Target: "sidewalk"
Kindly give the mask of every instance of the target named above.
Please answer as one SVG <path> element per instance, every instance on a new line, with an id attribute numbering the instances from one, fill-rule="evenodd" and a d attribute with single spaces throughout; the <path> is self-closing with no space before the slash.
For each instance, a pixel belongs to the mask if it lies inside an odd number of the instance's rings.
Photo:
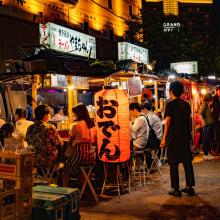
<path id="1" fill-rule="evenodd" d="M 196 220 L 220 220 L 220 157 L 216 157 L 215 161 L 203 161 L 201 154 L 194 159 L 194 168 L 196 183 L 196 196 L 190 197 L 184 194 L 182 198 L 177 198 L 167 195 L 170 188 L 169 169 L 168 165 L 163 165 L 161 170 L 164 176 L 160 177 L 156 174 L 155 175 L 154 180 L 141 189 L 137 189 L 137 191 L 133 191 L 129 194 L 122 195 L 120 199 L 118 198 L 103 201 L 98 205 L 81 207 L 80 211 L 81 215 L 81 220 L 152 220 Z M 181 178 L 180 176 L 181 187 L 185 187 L 183 167 L 179 167 Z"/>

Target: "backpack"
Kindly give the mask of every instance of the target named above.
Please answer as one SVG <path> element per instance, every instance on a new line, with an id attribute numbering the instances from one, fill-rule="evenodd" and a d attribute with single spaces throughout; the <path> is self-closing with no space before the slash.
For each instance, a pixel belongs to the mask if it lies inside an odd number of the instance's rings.
<path id="1" fill-rule="evenodd" d="M 149 131 L 149 135 L 147 143 L 146 148 L 154 150 L 152 149 L 158 149 L 160 146 L 160 142 L 162 142 L 158 139 L 154 130 L 150 124 L 148 117 L 147 117 L 143 115 L 146 119 L 149 127 L 150 128 Z"/>

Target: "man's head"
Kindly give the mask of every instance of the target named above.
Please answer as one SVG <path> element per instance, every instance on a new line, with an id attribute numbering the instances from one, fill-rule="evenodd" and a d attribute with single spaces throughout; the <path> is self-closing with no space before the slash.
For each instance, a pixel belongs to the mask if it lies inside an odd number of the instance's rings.
<path id="1" fill-rule="evenodd" d="M 220 96 L 220 87 L 219 85 L 216 89 L 216 93 L 219 98 Z"/>
<path id="2" fill-rule="evenodd" d="M 60 106 L 56 106 L 54 109 L 54 114 L 58 114 L 63 115 L 63 108 Z"/>
<path id="3" fill-rule="evenodd" d="M 208 102 L 212 101 L 212 94 L 210 93 L 208 93 L 204 95 L 203 100 L 203 101 Z"/>
<path id="4" fill-rule="evenodd" d="M 141 112 L 141 105 L 140 107 L 139 103 L 135 102 L 131 103 L 130 102 L 129 109 L 130 113 L 130 117 L 135 118 L 139 117 Z"/>
<path id="5" fill-rule="evenodd" d="M 152 110 L 152 106 L 150 102 L 146 101 L 145 102 L 141 104 L 141 108 L 143 113 L 145 114 L 149 114 L 147 113 Z"/>
<path id="6" fill-rule="evenodd" d="M 27 110 L 26 109 L 18 108 L 17 108 L 15 112 L 16 120 L 23 118 L 25 118 L 26 120 L 27 114 Z"/>
<path id="7" fill-rule="evenodd" d="M 171 99 L 175 98 L 179 98 L 182 94 L 184 90 L 184 88 L 181 82 L 177 81 L 175 81 L 171 83 L 170 86 L 170 90 L 169 88 Z"/>

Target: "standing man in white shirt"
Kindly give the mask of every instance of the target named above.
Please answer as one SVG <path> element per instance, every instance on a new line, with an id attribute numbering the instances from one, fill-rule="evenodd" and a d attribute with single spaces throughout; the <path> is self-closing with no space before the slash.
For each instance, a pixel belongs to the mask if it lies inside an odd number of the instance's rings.
<path id="1" fill-rule="evenodd" d="M 133 146 L 133 150 L 135 151 L 142 150 L 146 147 L 149 135 L 149 127 L 146 118 L 141 112 L 141 106 L 136 102 L 129 104 L 130 117 L 132 122 L 130 126 L 131 134 L 131 138 Z"/>

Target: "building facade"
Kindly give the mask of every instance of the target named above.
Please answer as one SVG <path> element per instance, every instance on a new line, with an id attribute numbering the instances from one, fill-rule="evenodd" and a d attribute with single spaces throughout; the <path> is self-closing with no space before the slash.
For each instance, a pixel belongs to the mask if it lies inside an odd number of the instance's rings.
<path id="1" fill-rule="evenodd" d="M 125 21 L 133 14 L 137 14 L 142 7 L 142 0 L 40 0 L 42 1 L 36 0 L 2 0 L 0 7 L 0 30 L 1 36 L 0 47 L 2 52 L 0 59 L 4 60 L 12 58 L 14 59 L 19 58 L 18 49 L 19 45 L 38 44 L 39 42 L 39 23 L 52 22 L 78 31 L 96 37 L 97 47 L 97 58 L 102 60 L 107 59 L 117 60 L 117 50 L 114 50 L 117 41 L 122 41 L 124 38 L 125 32 L 127 28 Z"/>
<path id="2" fill-rule="evenodd" d="M 160 10 L 165 16 L 174 15 L 178 17 L 182 25 L 188 29 L 190 29 L 192 32 L 194 34 L 208 40 L 212 38 L 213 36 L 214 31 L 213 14 L 213 0 L 145 0 L 144 2 L 144 6 L 143 6 L 145 10 L 156 10 Z M 217 17 L 216 20 L 217 22 Z"/>

